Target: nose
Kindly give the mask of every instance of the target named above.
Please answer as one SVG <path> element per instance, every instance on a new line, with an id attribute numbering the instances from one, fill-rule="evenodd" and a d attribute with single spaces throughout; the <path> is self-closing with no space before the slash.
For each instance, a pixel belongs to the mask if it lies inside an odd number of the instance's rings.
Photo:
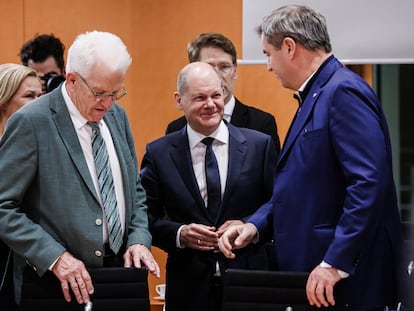
<path id="1" fill-rule="evenodd" d="M 266 63 L 267 69 L 268 71 L 272 71 L 272 68 L 271 67 L 269 57 L 267 60 L 267 65 Z"/>
<path id="2" fill-rule="evenodd" d="M 211 105 L 215 106 L 215 102 L 213 98 L 212 97 L 208 97 L 206 103 L 207 106 L 213 106 Z"/>
<path id="3" fill-rule="evenodd" d="M 105 107 L 105 109 L 109 109 L 112 105 L 114 102 L 114 101 L 111 96 L 107 96 L 103 97 L 100 97 L 97 102 Z"/>

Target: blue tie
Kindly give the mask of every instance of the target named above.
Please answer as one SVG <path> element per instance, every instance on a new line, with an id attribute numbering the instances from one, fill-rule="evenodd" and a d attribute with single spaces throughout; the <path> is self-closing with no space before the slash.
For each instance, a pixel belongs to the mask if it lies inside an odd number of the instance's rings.
<path id="1" fill-rule="evenodd" d="M 94 122 L 88 122 L 87 124 L 93 129 L 92 144 L 92 149 L 95 162 L 96 170 L 101 196 L 101 198 L 108 226 L 109 245 L 113 252 L 117 254 L 123 242 L 121 223 L 117 208 L 117 204 L 111 169 L 109 161 L 109 158 L 106 146 L 100 131 L 98 123 Z"/>
<path id="2" fill-rule="evenodd" d="M 207 190 L 207 210 L 210 216 L 215 221 L 220 208 L 221 202 L 221 187 L 219 171 L 216 157 L 212 149 L 212 144 L 215 138 L 209 137 L 205 137 L 202 141 L 206 146 L 205 163 L 205 167 Z"/>

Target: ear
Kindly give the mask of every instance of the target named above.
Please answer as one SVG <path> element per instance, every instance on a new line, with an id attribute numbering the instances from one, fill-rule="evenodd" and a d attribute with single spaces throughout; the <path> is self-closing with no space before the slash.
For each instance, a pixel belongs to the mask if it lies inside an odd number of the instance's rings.
<path id="1" fill-rule="evenodd" d="M 178 110 L 183 110 L 182 101 L 182 99 L 178 92 L 174 92 L 174 98 L 176 105 L 176 106 Z"/>
<path id="2" fill-rule="evenodd" d="M 235 80 L 238 78 L 237 67 L 237 65 L 235 65 L 233 77 L 234 81 Z"/>
<path id="3" fill-rule="evenodd" d="M 296 43 L 293 39 L 289 37 L 285 37 L 283 40 L 282 46 L 284 46 L 288 54 L 292 55 L 293 56 L 296 50 Z"/>
<path id="4" fill-rule="evenodd" d="M 75 81 L 77 81 L 77 75 L 73 72 L 71 72 L 66 74 L 66 85 L 69 90 L 72 91 L 75 89 Z"/>

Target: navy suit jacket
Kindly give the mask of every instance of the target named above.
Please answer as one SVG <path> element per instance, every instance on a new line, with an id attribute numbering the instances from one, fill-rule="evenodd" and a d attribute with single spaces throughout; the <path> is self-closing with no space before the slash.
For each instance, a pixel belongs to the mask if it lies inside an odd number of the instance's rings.
<path id="1" fill-rule="evenodd" d="M 163 137 L 147 145 L 141 168 L 142 183 L 147 194 L 147 200 L 153 244 L 168 252 L 167 267 L 167 305 L 174 310 L 204 310 L 207 306 L 215 268 L 215 263 L 218 259 L 222 271 L 228 267 L 252 269 L 266 269 L 267 259 L 263 245 L 254 245 L 239 252 L 235 260 L 228 260 L 221 255 L 210 252 L 203 252 L 188 248 L 177 248 L 176 243 L 177 232 L 181 225 L 196 223 L 219 227 L 227 220 L 241 219 L 250 215 L 270 198 L 276 162 L 276 153 L 270 136 L 250 129 L 240 128 L 228 124 L 229 134 L 229 158 L 228 175 L 220 214 L 217 219 L 210 219 L 205 206 L 193 170 L 186 127 Z"/>
<path id="2" fill-rule="evenodd" d="M 236 98 L 235 99 L 235 104 L 230 123 L 238 127 L 243 127 L 256 130 L 262 132 L 271 136 L 273 141 L 275 145 L 277 154 L 279 154 L 280 150 L 280 141 L 278 136 L 277 127 L 276 121 L 274 116 L 267 112 L 258 109 L 254 107 L 245 105 Z M 166 134 L 182 129 L 187 123 L 185 116 L 183 116 L 173 121 L 172 121 L 167 125 Z"/>
<path id="3" fill-rule="evenodd" d="M 351 310 L 367 310 L 393 303 L 395 298 L 395 275 L 394 266 L 401 239 L 400 221 L 393 178 L 390 140 L 386 122 L 377 97 L 364 80 L 346 68 L 332 56 L 316 77 L 303 104 L 297 113 L 286 138 L 277 166 L 272 200 L 259 209 L 249 220 L 258 228 L 261 236 L 266 236 L 271 228 L 274 233 L 277 263 L 280 270 L 299 271 L 311 271 L 323 260 L 337 268 L 350 273 L 348 293 L 348 303 L 352 306 Z"/>

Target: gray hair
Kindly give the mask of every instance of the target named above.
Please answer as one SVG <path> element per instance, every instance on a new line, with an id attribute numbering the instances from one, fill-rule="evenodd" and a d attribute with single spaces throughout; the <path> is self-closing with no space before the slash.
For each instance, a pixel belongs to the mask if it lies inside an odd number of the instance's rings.
<path id="1" fill-rule="evenodd" d="M 331 53 L 332 49 L 327 28 L 325 17 L 307 6 L 295 5 L 289 5 L 278 8 L 269 15 L 264 18 L 262 24 L 256 28 L 257 33 L 266 37 L 269 43 L 279 49 L 280 49 L 284 38 L 289 37 L 309 50 L 317 50 L 322 49 L 327 53 Z"/>
<path id="2" fill-rule="evenodd" d="M 120 72 L 125 74 L 129 67 L 132 61 L 131 57 L 125 45 L 119 37 L 111 33 L 98 31 L 87 32 L 78 36 L 70 47 L 68 53 L 66 69 L 66 73 L 73 72 L 77 72 L 86 78 L 92 69 L 96 64 L 106 66 L 114 72 Z"/>

